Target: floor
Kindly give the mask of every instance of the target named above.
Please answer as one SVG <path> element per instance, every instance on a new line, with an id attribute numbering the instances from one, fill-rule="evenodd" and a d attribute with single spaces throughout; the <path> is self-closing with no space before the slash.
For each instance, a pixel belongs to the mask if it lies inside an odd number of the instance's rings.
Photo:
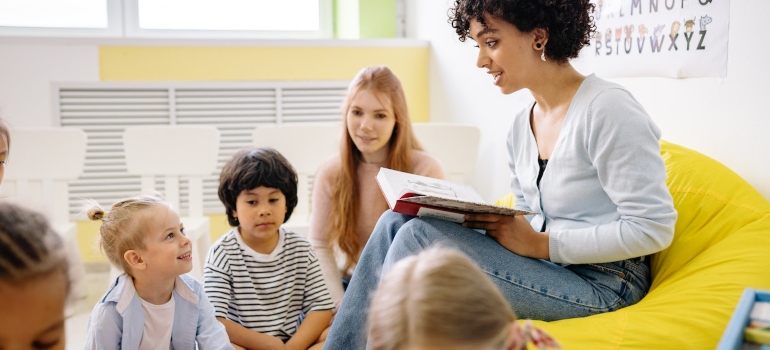
<path id="1" fill-rule="evenodd" d="M 106 291 L 109 284 L 109 264 L 104 264 L 88 264 L 86 268 L 85 285 L 87 294 L 86 297 L 74 302 L 71 308 L 73 314 L 67 318 L 65 326 L 66 328 L 66 350 L 84 349 L 88 319 L 91 311 L 96 303 Z"/>

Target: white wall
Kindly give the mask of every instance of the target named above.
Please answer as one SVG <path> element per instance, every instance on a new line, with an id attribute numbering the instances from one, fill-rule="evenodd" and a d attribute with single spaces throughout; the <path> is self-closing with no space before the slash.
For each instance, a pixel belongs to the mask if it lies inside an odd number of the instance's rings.
<path id="1" fill-rule="evenodd" d="M 770 162 L 766 161 L 765 152 L 770 150 L 770 113 L 766 103 L 770 98 L 770 48 L 756 25 L 763 22 L 765 14 L 770 13 L 770 1 L 762 0 L 731 1 L 730 27 L 727 77 L 723 79 L 702 78 L 698 79 L 640 78 L 610 79 L 627 87 L 645 107 L 662 131 L 664 139 L 696 150 L 718 160 L 735 171 L 750 183 L 766 198 L 770 199 Z M 447 12 L 453 0 L 409 0 L 407 7 L 407 36 L 431 41 L 430 81 L 431 121 L 437 121 L 475 124 L 482 130 L 481 154 L 473 185 L 489 202 L 509 192 L 504 138 L 513 116 L 531 96 L 527 90 L 503 96 L 492 83 L 492 79 L 475 65 L 477 50 L 469 43 L 459 43 L 453 29 L 447 22 Z M 591 73 L 591 60 L 587 58 L 574 63 L 583 74 Z"/>
<path id="2" fill-rule="evenodd" d="M 754 24 L 763 22 L 763 14 L 770 13 L 770 0 L 743 0 L 731 2 L 730 30 L 727 77 L 723 79 L 692 79 L 642 78 L 613 79 L 628 88 L 639 99 L 662 130 L 664 139 L 695 149 L 720 161 L 741 175 L 766 197 L 770 199 L 770 162 L 765 161 L 764 151 L 770 150 L 770 113 L 764 102 L 770 99 L 770 70 L 766 67 L 770 59 L 770 45 L 765 45 L 761 30 L 752 30 Z M 431 40 L 430 75 L 431 121 L 477 124 L 483 133 L 474 185 L 489 202 L 509 192 L 504 139 L 512 117 L 530 97 L 526 90 L 510 95 L 501 95 L 485 72 L 475 66 L 476 52 L 471 43 L 460 43 L 447 20 L 447 12 L 452 0 L 406 0 L 407 22 L 407 37 Z M 99 81 L 98 45 L 85 43 L 68 44 L 60 41 L 26 40 L 0 38 L 0 114 L 15 127 L 46 126 L 53 125 L 50 84 L 55 81 Z M 575 63 L 582 72 L 590 74 L 590 59 Z"/>
<path id="3" fill-rule="evenodd" d="M 0 39 L 0 115 L 13 127 L 48 127 L 54 125 L 52 107 L 51 82 L 90 82 L 99 80 L 98 49 L 97 45 L 69 45 L 65 43 L 55 44 L 32 40 L 33 43 L 23 43 L 10 39 Z"/>

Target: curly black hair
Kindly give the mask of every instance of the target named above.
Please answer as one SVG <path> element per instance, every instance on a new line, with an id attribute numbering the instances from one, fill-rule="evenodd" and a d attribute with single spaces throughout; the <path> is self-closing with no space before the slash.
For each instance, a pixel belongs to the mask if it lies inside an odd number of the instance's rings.
<path id="1" fill-rule="evenodd" d="M 535 29 L 540 28 L 547 30 L 549 36 L 545 53 L 548 58 L 558 62 L 564 62 L 572 58 L 576 58 L 583 47 L 589 44 L 596 28 L 593 19 L 595 5 L 586 0 L 455 0 L 454 6 L 449 11 L 449 22 L 459 36 L 459 41 L 464 42 L 470 35 L 470 22 L 474 19 L 486 28 L 486 23 L 483 16 L 487 13 L 494 18 L 504 20 L 516 26 L 520 31 L 528 33 Z"/>
<path id="2" fill-rule="evenodd" d="M 236 208 L 237 197 L 244 190 L 250 190 L 262 186 L 280 190 L 286 198 L 287 211 L 283 222 L 287 222 L 298 203 L 297 189 L 298 185 L 298 177 L 295 170 L 286 158 L 273 148 L 264 147 L 262 148 L 247 148 L 236 151 L 231 158 L 225 165 L 220 175 L 220 182 L 218 190 L 218 196 L 225 207 L 229 224 L 234 227 L 239 226 L 239 221 L 232 215 Z"/>

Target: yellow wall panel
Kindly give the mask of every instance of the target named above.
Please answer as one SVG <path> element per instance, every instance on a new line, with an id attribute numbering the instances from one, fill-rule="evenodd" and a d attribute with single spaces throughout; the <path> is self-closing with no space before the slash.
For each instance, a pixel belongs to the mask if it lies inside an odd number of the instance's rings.
<path id="1" fill-rule="evenodd" d="M 412 120 L 416 122 L 427 122 L 429 117 L 428 88 L 428 47 L 174 47 L 102 46 L 100 50 L 100 76 L 102 81 L 248 81 L 271 80 L 349 80 L 363 67 L 374 65 L 386 65 L 392 69 L 402 82 Z"/>
<path id="2" fill-rule="evenodd" d="M 85 262 L 96 262 L 107 261 L 106 257 L 101 252 L 99 248 L 99 228 L 101 224 L 101 221 L 79 221 L 77 224 L 78 235 L 77 236 L 81 254 Z"/>
<path id="3" fill-rule="evenodd" d="M 226 214 L 213 214 L 209 215 L 210 220 L 210 233 L 212 241 L 213 242 L 232 229 L 227 220 Z"/>

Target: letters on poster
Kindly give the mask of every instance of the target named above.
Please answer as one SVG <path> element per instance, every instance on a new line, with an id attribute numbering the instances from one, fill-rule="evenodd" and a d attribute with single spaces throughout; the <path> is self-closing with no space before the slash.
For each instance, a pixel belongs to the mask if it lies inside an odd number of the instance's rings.
<path id="1" fill-rule="evenodd" d="M 595 0 L 596 10 L 594 14 L 596 30 L 590 50 L 594 59 L 597 73 L 612 76 L 660 76 L 685 77 L 724 76 L 726 72 L 729 13 L 729 0 Z"/>

